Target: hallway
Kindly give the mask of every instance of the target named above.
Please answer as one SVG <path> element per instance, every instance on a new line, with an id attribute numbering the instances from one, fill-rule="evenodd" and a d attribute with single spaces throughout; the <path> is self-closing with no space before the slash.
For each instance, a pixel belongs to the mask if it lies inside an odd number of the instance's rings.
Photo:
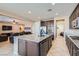
<path id="1" fill-rule="evenodd" d="M 69 52 L 67 47 L 66 44 L 66 43 L 63 37 L 59 36 L 52 42 L 52 46 L 50 50 L 51 51 L 49 51 L 47 56 L 69 56 Z"/>

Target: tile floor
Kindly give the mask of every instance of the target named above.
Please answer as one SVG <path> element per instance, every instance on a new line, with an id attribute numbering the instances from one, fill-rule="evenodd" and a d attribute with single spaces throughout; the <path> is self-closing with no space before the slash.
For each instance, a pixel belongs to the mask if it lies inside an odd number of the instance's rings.
<path id="1" fill-rule="evenodd" d="M 9 41 L 4 41 L 6 42 L 0 42 L 0 56 L 7 56 L 11 55 L 9 56 L 13 55 L 13 51 L 12 53 L 13 49 L 13 44 L 9 43 Z"/>
<path id="2" fill-rule="evenodd" d="M 65 41 L 63 37 L 60 36 L 58 37 L 52 42 L 52 46 L 47 55 L 48 56 L 69 56 L 69 52 L 66 45 Z M 0 42 L 0 56 L 13 56 L 13 44 L 9 43 L 9 41 L 5 41 L 7 42 Z"/>
<path id="3" fill-rule="evenodd" d="M 52 46 L 47 55 L 48 56 L 70 56 L 69 53 L 68 49 L 66 45 L 65 39 L 61 36 L 59 36 L 52 42 Z"/>

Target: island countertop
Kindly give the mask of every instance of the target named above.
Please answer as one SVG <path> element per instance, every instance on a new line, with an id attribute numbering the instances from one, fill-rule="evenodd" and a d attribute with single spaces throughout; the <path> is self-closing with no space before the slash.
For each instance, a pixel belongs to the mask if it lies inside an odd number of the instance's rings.
<path id="1" fill-rule="evenodd" d="M 51 36 L 52 35 L 54 34 L 47 34 L 44 36 L 39 36 L 35 34 L 30 34 L 28 35 L 16 36 L 18 39 L 21 39 L 34 42 L 38 43 L 47 38 Z"/>
<path id="2" fill-rule="evenodd" d="M 18 44 L 20 44 L 23 45 L 24 43 L 22 44 L 22 42 L 19 43 L 19 41 L 23 41 L 23 42 L 30 42 L 34 44 L 37 44 L 38 45 L 40 42 L 43 42 L 43 40 L 45 40 L 45 39 L 47 40 L 47 39 L 49 39 L 49 41 L 53 42 L 51 40 L 51 35 L 53 39 L 53 35 L 55 35 L 52 33 L 52 34 L 46 34 L 45 36 L 39 36 L 35 34 L 21 35 L 21 36 L 14 36 L 14 55 L 18 55 L 19 53 L 18 52 L 19 50 L 18 49 L 19 49 L 19 45 Z M 45 46 L 47 46 L 48 43 L 47 42 Z M 51 43 L 49 45 L 51 45 Z M 20 47 L 22 47 L 21 45 Z M 34 55 L 35 52 L 33 54 Z M 29 44 L 26 44 L 29 45 Z M 49 38 L 50 38 L 50 39 Z M 31 44 L 30 45 L 31 45 Z M 22 49 L 21 50 L 22 50 Z M 28 49 L 29 50 L 29 49 Z M 36 50 L 35 51 L 36 51 Z M 35 55 L 36 55 L 36 54 Z"/>

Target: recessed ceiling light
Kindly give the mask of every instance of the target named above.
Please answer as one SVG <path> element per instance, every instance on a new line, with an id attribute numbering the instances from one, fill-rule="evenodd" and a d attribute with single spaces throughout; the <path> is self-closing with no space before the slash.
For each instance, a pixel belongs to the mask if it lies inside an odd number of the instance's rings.
<path id="1" fill-rule="evenodd" d="M 55 5 L 55 3 L 52 3 L 52 5 Z"/>
<path id="2" fill-rule="evenodd" d="M 59 15 L 57 12 L 55 15 Z"/>
<path id="3" fill-rule="evenodd" d="M 31 11 L 28 11 L 28 14 L 31 14 Z"/>

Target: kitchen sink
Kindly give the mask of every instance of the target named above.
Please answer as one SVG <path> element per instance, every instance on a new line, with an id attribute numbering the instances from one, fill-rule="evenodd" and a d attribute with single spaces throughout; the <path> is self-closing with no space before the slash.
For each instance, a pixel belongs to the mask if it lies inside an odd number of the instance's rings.
<path id="1" fill-rule="evenodd" d="M 75 40 L 79 40 L 79 36 L 70 36 L 71 38 Z"/>

